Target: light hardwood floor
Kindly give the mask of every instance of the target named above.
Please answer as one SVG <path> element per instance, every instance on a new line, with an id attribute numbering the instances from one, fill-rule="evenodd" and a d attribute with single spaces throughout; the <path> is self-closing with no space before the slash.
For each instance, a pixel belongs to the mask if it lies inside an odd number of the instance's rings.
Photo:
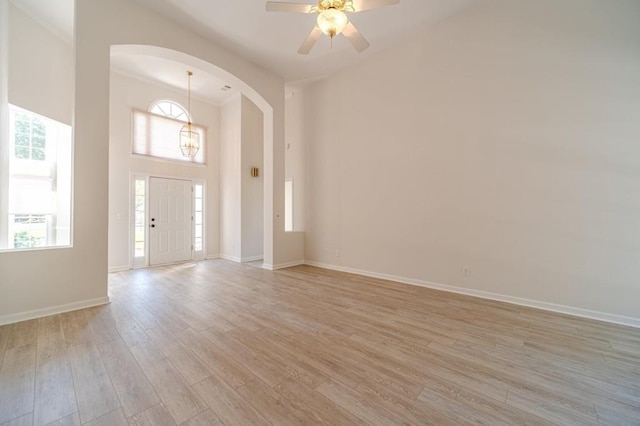
<path id="1" fill-rule="evenodd" d="M 619 424 L 640 425 L 640 330 L 305 266 L 274 272 L 252 266 L 219 260 L 114 274 L 109 277 L 112 304 L 0 327 L 0 424 L 114 425 L 317 424 L 510 424 Z"/>

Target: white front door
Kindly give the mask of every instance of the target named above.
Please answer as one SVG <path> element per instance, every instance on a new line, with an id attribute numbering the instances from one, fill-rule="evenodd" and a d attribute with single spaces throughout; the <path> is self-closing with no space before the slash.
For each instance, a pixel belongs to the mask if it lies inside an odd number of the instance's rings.
<path id="1" fill-rule="evenodd" d="M 149 259 L 150 265 L 156 265 L 192 260 L 192 181 L 151 177 L 149 191 Z"/>

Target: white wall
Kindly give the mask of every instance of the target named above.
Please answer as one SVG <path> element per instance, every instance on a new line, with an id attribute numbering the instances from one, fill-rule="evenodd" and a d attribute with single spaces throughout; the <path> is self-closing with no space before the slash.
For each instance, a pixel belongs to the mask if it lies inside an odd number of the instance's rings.
<path id="1" fill-rule="evenodd" d="M 0 323 L 10 322 L 105 301 L 107 296 L 109 109 L 110 45 L 142 45 L 182 52 L 181 59 L 191 59 L 199 65 L 214 67 L 227 72 L 232 85 L 244 88 L 265 113 L 265 262 L 276 265 L 302 255 L 295 241 L 290 244 L 284 236 L 284 227 L 278 215 L 284 208 L 283 187 L 284 183 L 284 86 L 282 79 L 239 57 L 217 44 L 206 40 L 184 28 L 134 2 L 123 0 L 76 0 L 76 12 L 74 146 L 74 209 L 73 248 L 0 253 Z"/>
<path id="2" fill-rule="evenodd" d="M 221 257 L 236 261 L 256 260 L 263 258 L 264 238 L 264 195 L 263 140 L 264 136 L 263 123 L 263 112 L 250 100 L 241 94 L 222 105 L 221 121 Z M 251 166 L 260 168 L 261 177 L 255 178 L 250 176 Z"/>
<path id="3" fill-rule="evenodd" d="M 610 318 L 631 317 L 640 325 L 640 228 L 637 221 L 640 216 L 640 83 L 640 3 L 636 0 L 530 0 L 524 1 L 488 0 L 421 32 L 404 44 L 388 50 L 307 89 L 305 113 L 308 175 L 307 187 L 306 258 L 317 263 L 404 278 L 408 281 L 440 283 L 465 291 L 487 293 L 577 308 L 575 312 L 610 314 Z M 463 265 L 470 266 L 470 276 L 462 275 Z"/>
<path id="4" fill-rule="evenodd" d="M 221 154 L 220 158 L 221 180 L 221 214 L 220 231 L 221 239 L 220 256 L 237 261 L 241 259 L 241 176 L 241 154 L 242 106 L 241 95 L 237 95 L 223 105 L 221 111 Z"/>
<path id="5" fill-rule="evenodd" d="M 250 260 L 263 259 L 263 238 L 264 228 L 263 217 L 264 213 L 263 150 L 263 114 L 255 104 L 243 96 L 241 100 L 241 119 L 242 123 L 241 138 L 241 163 L 240 170 L 242 190 L 241 203 L 241 213 L 242 217 L 241 224 L 241 257 L 243 261 Z M 250 171 L 252 167 L 259 167 L 259 177 L 252 177 Z"/>
<path id="6" fill-rule="evenodd" d="M 107 301 L 106 286 L 106 237 L 106 221 L 101 221 L 101 217 L 106 218 L 106 203 L 100 203 L 100 197 L 107 192 L 106 181 L 91 178 L 100 175 L 100 162 L 106 168 L 106 152 L 102 152 L 92 144 L 96 135 L 101 129 L 81 112 L 75 116 L 75 166 L 74 182 L 75 190 L 73 239 L 74 247 L 70 248 L 0 253 L 0 324 Z M 8 89 L 10 102 L 65 123 L 73 123 L 71 107 L 76 101 L 74 86 L 74 59 L 73 48 L 36 24 L 3 0 L 9 12 L 9 44 Z M 86 102 L 90 105 L 101 88 L 80 83 Z"/>
<path id="7" fill-rule="evenodd" d="M 299 88 L 287 88 L 285 96 L 285 178 L 293 180 L 293 231 L 305 231 L 305 186 L 306 171 L 305 156 L 304 107 L 305 91 Z"/>
<path id="8" fill-rule="evenodd" d="M 74 89 L 74 65 L 73 46 L 62 39 L 32 19 L 9 2 L 9 91 L 9 102 L 13 104 L 71 126 L 73 109 Z"/>
<path id="9" fill-rule="evenodd" d="M 129 267 L 131 258 L 131 205 L 130 182 L 132 173 L 143 175 L 206 181 L 206 204 L 205 208 L 206 222 L 206 256 L 216 257 L 219 252 L 219 180 L 220 146 L 219 142 L 220 128 L 220 108 L 214 105 L 192 99 L 191 112 L 194 123 L 207 128 L 206 166 L 159 160 L 131 155 L 132 113 L 133 109 L 146 111 L 153 102 L 162 99 L 169 99 L 186 106 L 186 94 L 166 87 L 145 82 L 111 71 L 110 88 L 109 205 L 109 269 L 123 269 Z"/>
<path id="10" fill-rule="evenodd" d="M 9 59 L 9 51 L 10 47 L 9 38 L 9 15 L 10 5 L 8 0 L 0 0 L 0 188 L 8 188 L 9 182 L 10 153 L 9 146 L 10 142 L 9 127 L 9 108 L 8 93 L 9 83 L 8 79 Z M 9 201 L 8 190 L 2 190 L 0 193 L 0 241 L 7 241 L 8 235 L 8 215 L 1 212 L 8 212 Z"/>

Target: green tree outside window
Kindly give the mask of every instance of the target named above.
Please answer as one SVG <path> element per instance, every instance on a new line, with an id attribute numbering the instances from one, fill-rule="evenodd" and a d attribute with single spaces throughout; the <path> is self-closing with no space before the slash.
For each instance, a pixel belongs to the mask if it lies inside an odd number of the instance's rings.
<path id="1" fill-rule="evenodd" d="M 43 122 L 38 117 L 34 117 L 24 114 L 16 113 L 15 130 L 15 157 L 19 159 L 43 161 L 46 160 L 46 128 Z"/>

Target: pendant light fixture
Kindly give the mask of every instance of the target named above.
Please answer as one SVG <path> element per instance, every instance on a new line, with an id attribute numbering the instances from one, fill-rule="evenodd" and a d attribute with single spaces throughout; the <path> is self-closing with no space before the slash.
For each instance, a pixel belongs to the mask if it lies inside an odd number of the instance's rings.
<path id="1" fill-rule="evenodd" d="M 183 157 L 193 158 L 198 152 L 200 147 L 199 134 L 194 131 L 191 120 L 191 112 L 190 108 L 191 94 L 190 83 L 193 72 L 187 70 L 188 82 L 188 109 L 187 107 L 188 120 L 187 124 L 182 127 L 180 131 L 180 147 Z"/>

